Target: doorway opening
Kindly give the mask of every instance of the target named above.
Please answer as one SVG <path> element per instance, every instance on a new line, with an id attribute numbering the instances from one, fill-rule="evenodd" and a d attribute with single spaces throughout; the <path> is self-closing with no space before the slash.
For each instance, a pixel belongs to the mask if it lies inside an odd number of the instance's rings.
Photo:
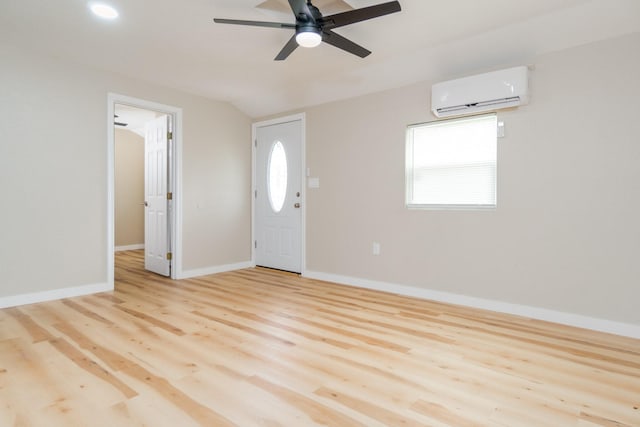
<path id="1" fill-rule="evenodd" d="M 181 274 L 181 185 L 181 135 L 182 111 L 178 108 L 116 94 L 108 94 L 108 173 L 107 254 L 108 282 L 114 286 L 114 253 L 118 250 L 143 249 L 145 269 L 175 279 Z"/>

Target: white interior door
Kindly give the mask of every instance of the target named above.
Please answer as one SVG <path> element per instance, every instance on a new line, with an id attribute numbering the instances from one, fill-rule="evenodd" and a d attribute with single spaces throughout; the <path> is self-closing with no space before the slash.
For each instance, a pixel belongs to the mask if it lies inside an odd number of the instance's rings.
<path id="1" fill-rule="evenodd" d="M 162 116 L 146 124 L 145 143 L 145 269 L 166 276 L 170 276 L 169 222 L 168 218 L 169 210 L 169 194 L 168 190 L 169 176 L 169 165 L 168 158 L 169 146 L 170 116 Z"/>
<path id="2" fill-rule="evenodd" d="M 296 120 L 290 122 L 263 126 L 256 128 L 256 167 L 255 220 L 256 224 L 255 237 L 255 255 L 256 265 L 300 273 L 302 265 L 302 202 L 301 193 L 303 188 L 301 172 L 302 154 L 302 120 Z"/>

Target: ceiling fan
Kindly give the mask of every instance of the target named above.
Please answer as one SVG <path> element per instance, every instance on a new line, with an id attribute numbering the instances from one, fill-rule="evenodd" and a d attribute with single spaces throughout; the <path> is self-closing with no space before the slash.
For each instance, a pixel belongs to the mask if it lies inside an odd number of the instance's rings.
<path id="1" fill-rule="evenodd" d="M 119 121 L 115 121 L 114 119 L 114 125 L 117 126 L 125 127 L 128 126 L 128 123 L 121 122 Z M 114 114 L 114 118 L 118 118 L 119 116 L 116 114 Z"/>
<path id="2" fill-rule="evenodd" d="M 309 47 L 315 47 L 323 41 L 331 45 L 363 58 L 369 55 L 370 51 L 342 36 L 332 31 L 333 29 L 400 11 L 401 7 L 398 1 L 393 1 L 327 16 L 323 16 L 319 9 L 312 4 L 311 0 L 288 0 L 295 18 L 295 24 L 274 22 L 254 21 L 215 18 L 214 22 L 219 23 L 289 29 L 294 29 L 295 33 L 275 58 L 276 61 L 285 60 L 298 46 Z"/>

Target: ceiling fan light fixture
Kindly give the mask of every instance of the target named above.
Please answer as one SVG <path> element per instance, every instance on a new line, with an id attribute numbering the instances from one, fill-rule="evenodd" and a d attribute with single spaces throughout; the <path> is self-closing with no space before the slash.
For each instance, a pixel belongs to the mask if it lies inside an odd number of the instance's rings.
<path id="1" fill-rule="evenodd" d="M 300 47 L 312 48 L 318 46 L 322 41 L 322 37 L 318 29 L 314 27 L 304 27 L 300 28 L 296 35 L 296 41 Z"/>

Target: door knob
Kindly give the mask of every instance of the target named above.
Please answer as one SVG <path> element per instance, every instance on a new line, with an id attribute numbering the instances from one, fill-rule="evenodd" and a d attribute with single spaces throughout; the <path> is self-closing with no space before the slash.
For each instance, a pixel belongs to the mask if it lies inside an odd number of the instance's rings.
<path id="1" fill-rule="evenodd" d="M 295 203 L 294 206 L 294 208 L 300 208 L 301 204 L 300 206 L 300 203 Z"/>
<path id="2" fill-rule="evenodd" d="M 145 200 L 142 204 L 146 207 L 148 206 L 148 202 L 146 201 Z"/>

